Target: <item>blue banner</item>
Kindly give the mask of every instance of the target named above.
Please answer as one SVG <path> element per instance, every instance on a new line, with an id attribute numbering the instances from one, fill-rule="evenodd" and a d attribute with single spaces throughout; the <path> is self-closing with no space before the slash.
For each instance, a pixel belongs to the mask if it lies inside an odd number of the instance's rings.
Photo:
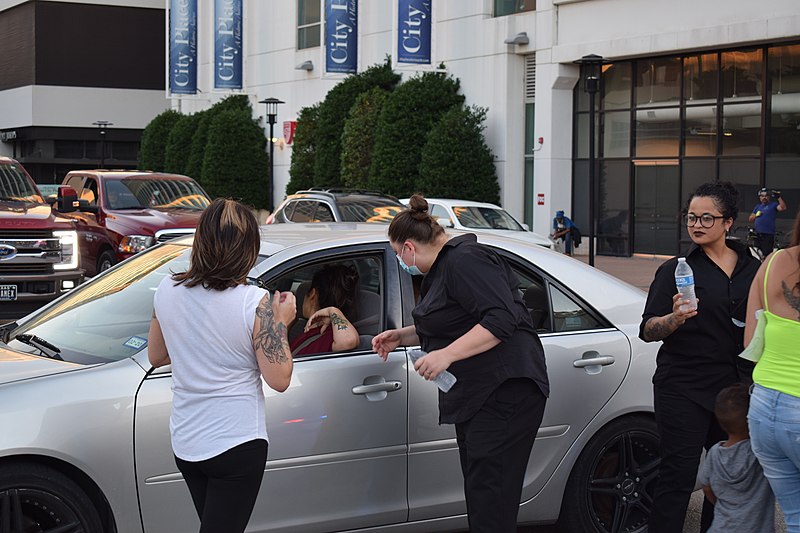
<path id="1" fill-rule="evenodd" d="M 214 89 L 239 89 L 243 88 L 242 69 L 243 38 L 242 31 L 242 0 L 215 0 L 214 25 Z"/>
<path id="2" fill-rule="evenodd" d="M 325 7 L 325 33 L 326 71 L 336 73 L 357 73 L 358 56 L 357 52 L 358 40 L 358 31 L 357 0 L 326 0 Z"/>
<path id="3" fill-rule="evenodd" d="M 196 94 L 197 87 L 197 0 L 170 0 L 169 9 L 169 89 L 172 94 Z"/>
<path id="4" fill-rule="evenodd" d="M 432 33 L 431 14 L 432 1 L 428 0 L 398 0 L 398 34 L 397 51 L 399 63 L 426 64 L 431 64 L 431 37 Z"/>

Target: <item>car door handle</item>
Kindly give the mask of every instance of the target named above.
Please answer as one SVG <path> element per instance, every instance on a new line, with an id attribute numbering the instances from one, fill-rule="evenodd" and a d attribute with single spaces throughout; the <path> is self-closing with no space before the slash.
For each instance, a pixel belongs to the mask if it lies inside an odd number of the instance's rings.
<path id="1" fill-rule="evenodd" d="M 612 356 L 605 356 L 595 355 L 597 356 L 592 356 L 573 361 L 573 366 L 576 368 L 584 368 L 590 366 L 605 366 L 613 364 L 615 362 L 615 358 Z"/>
<path id="2" fill-rule="evenodd" d="M 389 381 L 387 382 L 354 386 L 352 389 L 352 394 L 361 395 L 379 392 L 390 392 L 400 390 L 402 387 L 402 382 L 398 381 Z"/>

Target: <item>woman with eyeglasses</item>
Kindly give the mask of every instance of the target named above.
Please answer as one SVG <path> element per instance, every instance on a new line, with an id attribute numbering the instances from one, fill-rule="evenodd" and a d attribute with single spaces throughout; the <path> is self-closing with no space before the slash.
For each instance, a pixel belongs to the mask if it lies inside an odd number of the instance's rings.
<path id="1" fill-rule="evenodd" d="M 752 367 L 746 368 L 737 355 L 742 351 L 745 319 L 749 288 L 760 264 L 740 242 L 725 238 L 737 216 L 739 192 L 730 182 L 711 182 L 702 185 L 691 195 L 684 220 L 691 244 L 685 256 L 693 271 L 698 307 L 692 311 L 681 305 L 689 303 L 677 292 L 674 273 L 679 258 L 675 257 L 659 266 L 649 291 L 638 336 L 646 342 L 664 341 L 657 355 L 657 368 L 653 378 L 655 416 L 660 438 L 660 471 L 654 490 L 649 527 L 651 533 L 680 533 L 696 477 L 702 451 L 727 438 L 714 416 L 715 397 L 720 390 L 739 381 L 750 381 Z M 713 518 L 713 505 L 706 500 L 703 506 L 701 533 L 708 529 Z"/>

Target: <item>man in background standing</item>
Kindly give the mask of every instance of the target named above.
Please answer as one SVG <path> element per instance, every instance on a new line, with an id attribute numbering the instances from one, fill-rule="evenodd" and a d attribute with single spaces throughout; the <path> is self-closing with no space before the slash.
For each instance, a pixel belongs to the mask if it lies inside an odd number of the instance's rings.
<path id="1" fill-rule="evenodd" d="M 776 229 L 776 221 L 777 211 L 786 211 L 786 205 L 781 196 L 780 191 L 774 190 L 770 191 L 766 188 L 761 188 L 758 194 L 759 198 L 759 202 L 754 208 L 749 218 L 749 222 L 754 223 L 754 227 L 757 237 L 757 245 L 765 258 L 768 255 L 773 251 Z"/>

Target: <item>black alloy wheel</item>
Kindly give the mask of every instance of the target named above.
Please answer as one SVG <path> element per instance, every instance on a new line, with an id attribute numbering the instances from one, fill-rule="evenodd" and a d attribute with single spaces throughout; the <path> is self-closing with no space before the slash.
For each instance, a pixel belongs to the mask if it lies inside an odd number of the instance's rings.
<path id="1" fill-rule="evenodd" d="M 642 416 L 634 416 L 616 420 L 598 432 L 585 448 L 575 465 L 569 479 L 563 501 L 559 523 L 563 530 L 576 533 L 641 533 L 646 531 L 653 502 L 653 491 L 659 467 L 658 438 L 655 422 L 650 418 Z"/>
<path id="2" fill-rule="evenodd" d="M 101 521 L 89 498 L 79 486 L 59 472 L 43 466 L 32 464 L 19 464 L 0 467 L 0 533 L 102 533 Z"/>
<path id="3" fill-rule="evenodd" d="M 97 266 L 97 274 L 109 269 L 117 263 L 116 258 L 111 250 L 106 250 L 99 256 Z"/>

